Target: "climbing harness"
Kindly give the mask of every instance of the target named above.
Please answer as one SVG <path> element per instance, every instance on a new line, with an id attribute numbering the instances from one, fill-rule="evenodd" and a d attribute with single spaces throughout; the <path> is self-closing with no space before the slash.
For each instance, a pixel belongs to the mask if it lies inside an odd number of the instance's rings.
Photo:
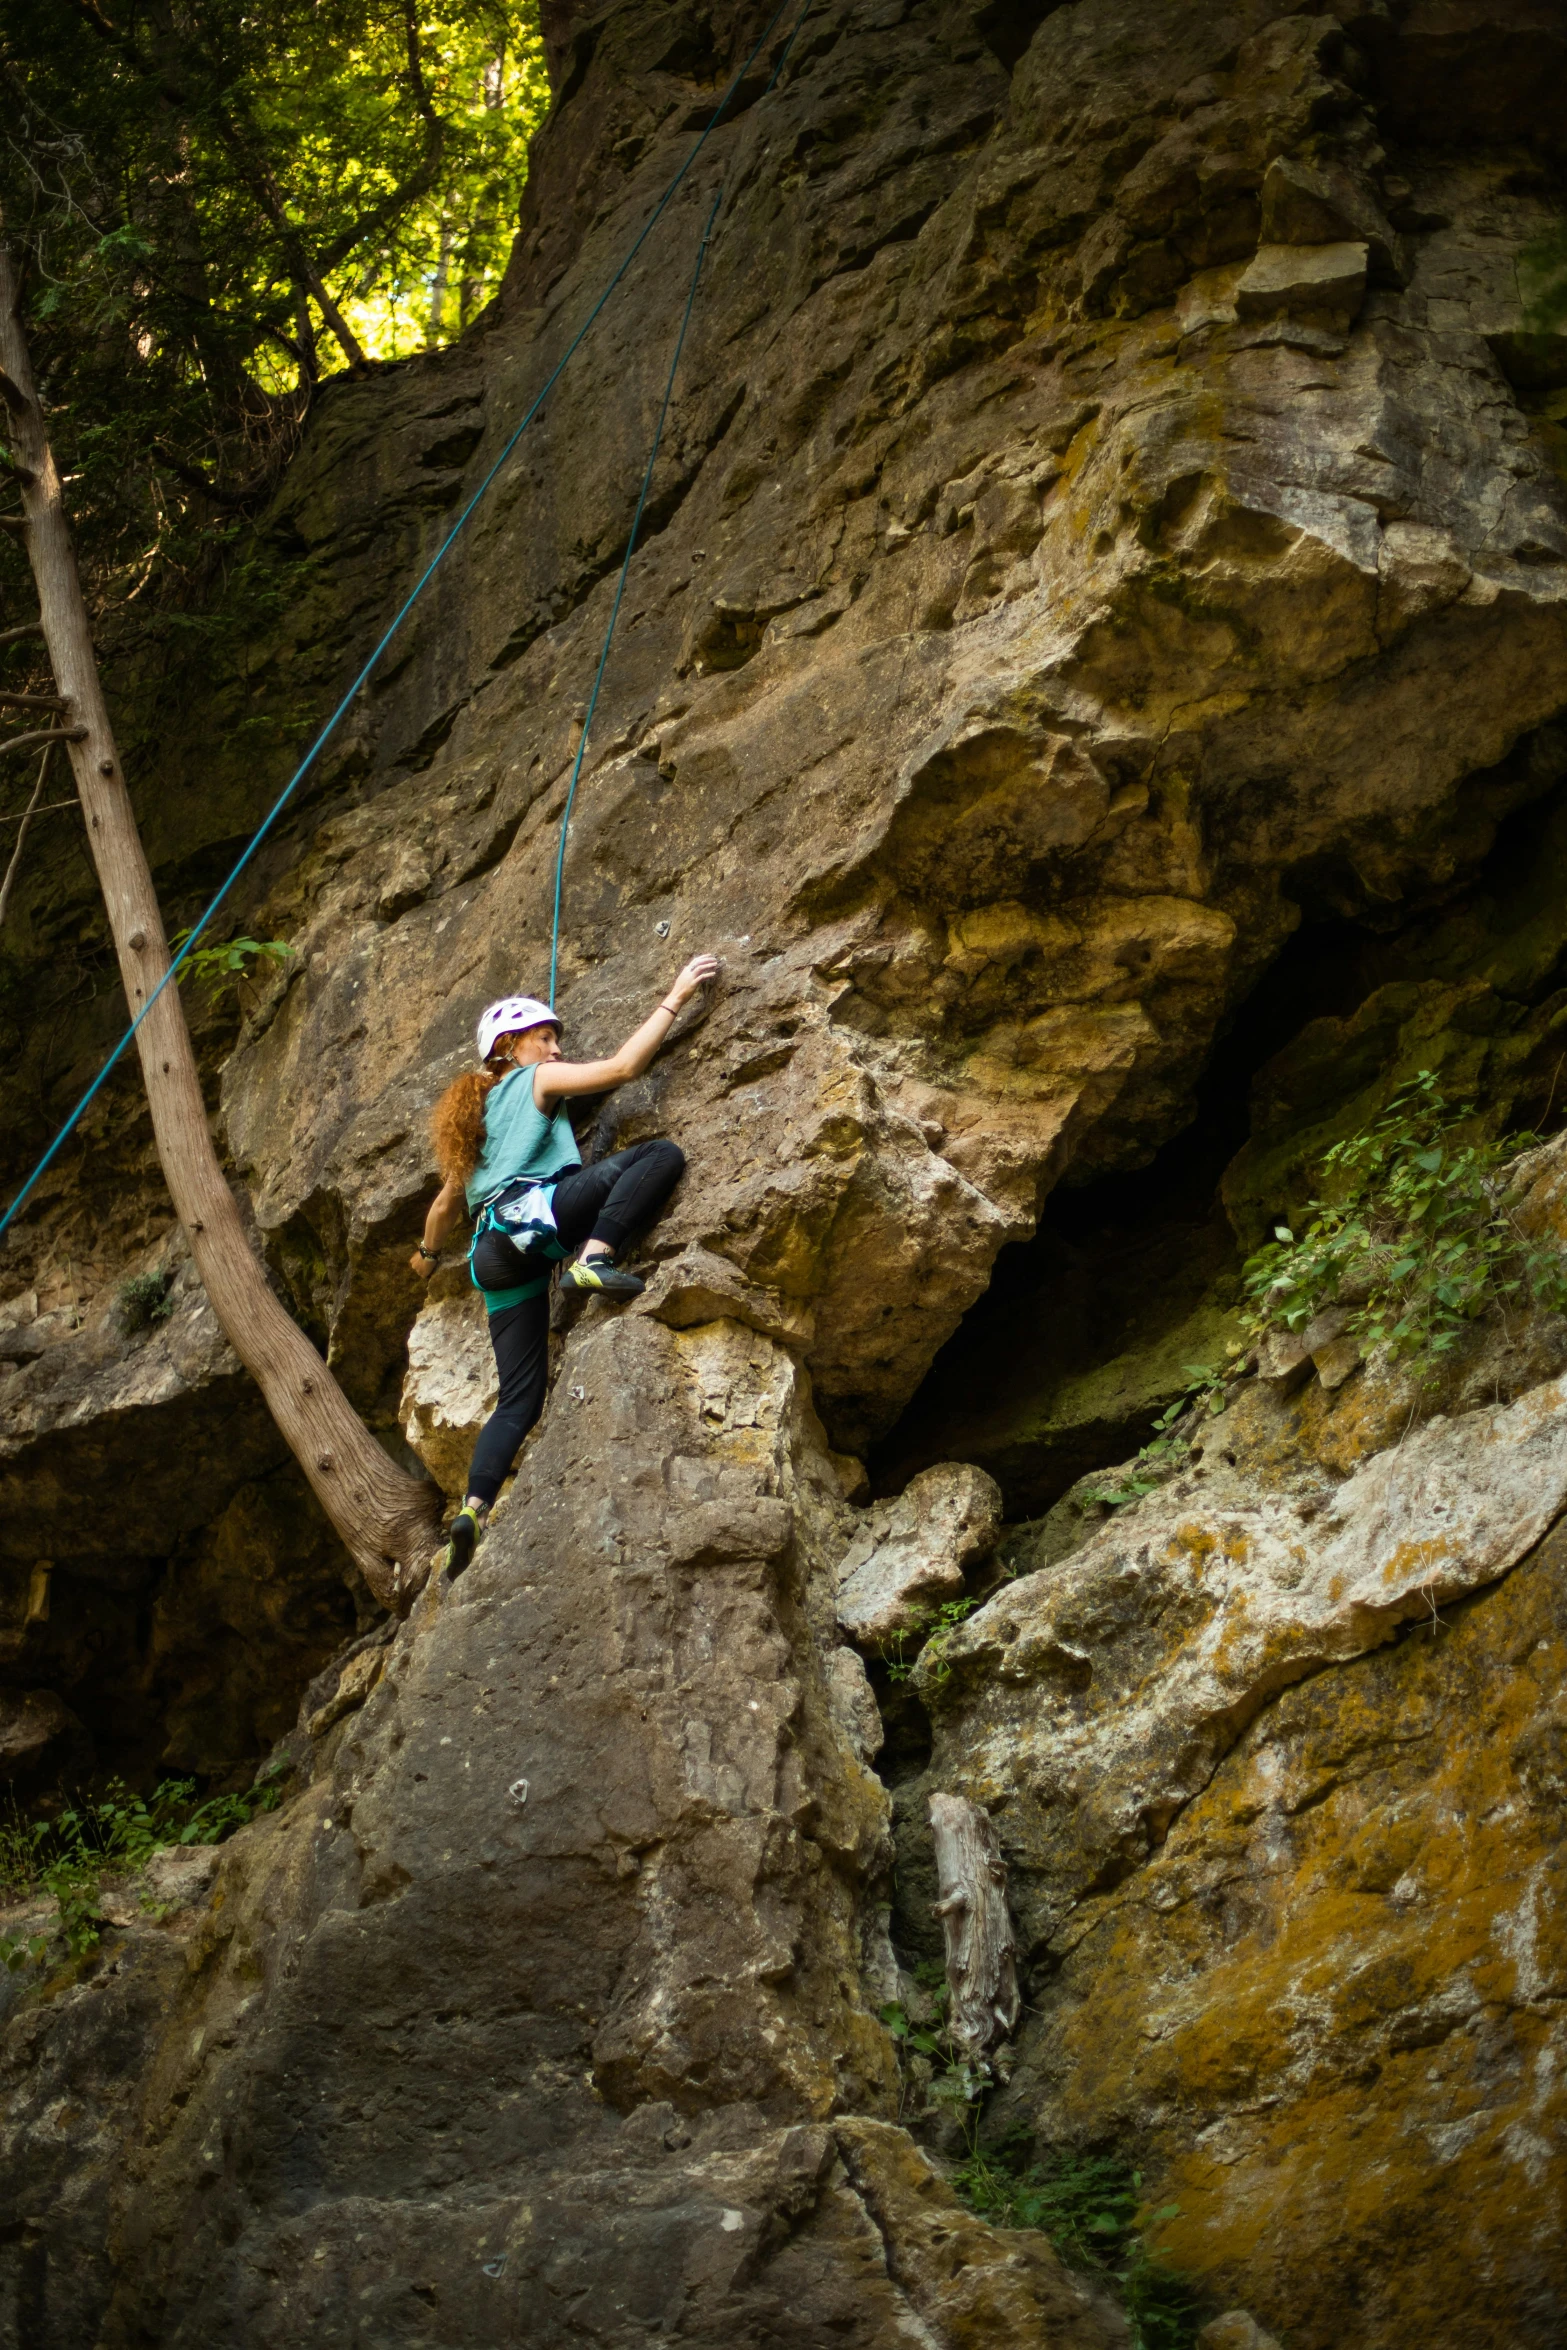
<path id="1" fill-rule="evenodd" d="M 222 903 L 248 866 L 284 811 L 298 787 L 314 765 L 389 646 L 523 436 L 543 408 L 545 402 L 620 283 L 655 226 L 672 201 L 713 132 L 717 129 L 734 97 L 790 7 L 792 0 L 782 0 L 763 32 L 735 74 L 722 97 L 649 216 L 524 415 L 413 586 L 365 662 L 211 900 L 185 936 L 168 967 L 142 1007 L 128 1025 L 90 1085 L 82 1095 L 0 1219 L 0 1236 L 7 1230 L 80 1121 L 83 1114 L 108 1079 L 161 994 L 189 958 Z M 771 90 L 814 0 L 805 0 L 801 12 L 762 95 L 766 96 Z M 556 939 L 558 944 L 559 880 L 557 875 L 556 910 Z M 620 603 L 618 593 L 611 621 L 611 634 Z M 638 509 L 638 524 L 646 496 L 646 483 Z M 572 789 L 581 766 L 581 744 Z M 607 659 L 609 640 L 607 635 L 603 659 Z M 552 995 L 555 956 L 552 947 Z M 561 852 L 563 858 L 565 837 L 563 825 Z M 708 235 L 711 230 L 713 214 L 709 216 Z M 635 525 L 630 544 L 635 544 Z M 661 414 L 659 430 L 661 436 L 663 419 Z M 665 412 L 669 403 L 666 391 Z"/>
<path id="2" fill-rule="evenodd" d="M 481 1291 L 489 1315 L 546 1292 L 554 1265 L 565 1260 L 571 1252 L 559 1241 L 551 1196 L 554 1178 L 545 1184 L 524 1176 L 511 1182 L 483 1205 L 475 1224 L 467 1259 L 473 1286 Z M 543 1258 L 547 1268 L 538 1276 L 522 1284 L 499 1290 L 484 1288 L 474 1267 L 474 1254 L 482 1238 L 494 1231 L 511 1241 L 522 1253 Z"/>

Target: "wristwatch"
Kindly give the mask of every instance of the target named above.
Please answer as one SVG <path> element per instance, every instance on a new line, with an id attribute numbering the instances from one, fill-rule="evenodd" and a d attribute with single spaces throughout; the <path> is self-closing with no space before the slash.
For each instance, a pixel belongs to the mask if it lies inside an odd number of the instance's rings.
<path id="1" fill-rule="evenodd" d="M 427 1261 L 434 1262 L 438 1260 L 439 1251 L 427 1249 L 421 1239 L 416 1245 L 416 1252 Z"/>

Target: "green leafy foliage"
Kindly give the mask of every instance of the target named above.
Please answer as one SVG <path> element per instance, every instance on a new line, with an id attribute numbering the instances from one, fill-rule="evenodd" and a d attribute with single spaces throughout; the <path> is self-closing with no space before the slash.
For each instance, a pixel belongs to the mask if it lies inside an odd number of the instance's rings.
<path id="1" fill-rule="evenodd" d="M 0 208 L 26 266 L 24 316 L 90 579 L 115 604 L 143 595 L 151 571 L 166 585 L 200 564 L 211 527 L 274 485 L 319 383 L 332 372 L 445 342 L 468 325 L 492 294 L 509 252 L 531 136 L 549 103 L 537 0 L 278 0 L 261 11 L 232 0 L 91 0 L 9 0 L 0 14 Z"/>
<path id="2" fill-rule="evenodd" d="M 1431 1377 L 1471 1322 L 1488 1311 L 1530 1302 L 1551 1311 L 1567 1310 L 1567 1271 L 1557 1248 L 1524 1236 L 1508 1211 L 1504 1167 L 1540 1137 L 1522 1132 L 1494 1142 L 1475 1138 L 1473 1107 L 1447 1104 L 1431 1071 L 1422 1071 L 1397 1092 L 1381 1116 L 1325 1153 L 1319 1177 L 1325 1197 L 1311 1199 L 1294 1224 L 1282 1224 L 1244 1266 L 1245 1336 L 1220 1367 L 1184 1365 L 1190 1385 L 1155 1422 L 1154 1435 L 1125 1470 L 1081 1489 L 1081 1499 L 1119 1510 L 1140 1500 L 1185 1465 L 1205 1419 L 1222 1411 L 1245 1350 L 1273 1328 L 1299 1332 L 1330 1306 L 1346 1307 L 1345 1330 L 1367 1351 L 1383 1345 L 1393 1359 L 1416 1358 Z"/>
<path id="3" fill-rule="evenodd" d="M 940 1604 L 928 1615 L 929 1632 L 920 1658 L 934 1682 L 943 1684 L 950 1679 L 952 1667 L 946 1652 L 952 1633 L 980 1604 L 978 1597 L 971 1595 Z"/>
<path id="4" fill-rule="evenodd" d="M 1204 1419 L 1222 1411 L 1241 1348 L 1234 1349 L 1230 1363 L 1218 1370 L 1204 1365 L 1182 1366 L 1190 1384 L 1154 1423 L 1154 1434 L 1126 1470 L 1114 1478 L 1082 1489 L 1081 1500 L 1119 1509 L 1142 1499 L 1180 1469 L 1190 1457 L 1193 1440 Z"/>
<path id="5" fill-rule="evenodd" d="M 954 2039 L 947 2023 L 951 1994 L 940 1962 L 924 1961 L 916 1968 L 916 1983 L 925 1995 L 923 2020 L 912 2018 L 902 2002 L 887 2003 L 879 2013 L 897 2048 L 906 2099 L 951 2116 L 962 2128 L 965 2153 L 950 2176 L 958 2195 L 977 2215 L 998 2227 L 1041 2229 L 1071 2266 L 1100 2273 L 1113 2283 L 1130 2320 L 1134 2350 L 1190 2350 L 1201 2316 L 1199 2297 L 1187 2282 L 1150 2252 L 1143 2239 L 1145 2229 L 1179 2215 L 1177 2205 L 1148 2209 L 1140 2175 L 1117 2156 L 1060 2154 L 1041 2162 L 1029 2161 L 1025 2142 L 1014 2138 L 982 2152 L 977 2141 L 983 2101 L 996 2079 L 990 2062 L 970 2056 Z"/>
<path id="6" fill-rule="evenodd" d="M 1143 2196 L 1141 2175 L 1116 2156 L 1059 2154 L 1041 2162 L 1025 2162 L 1016 2144 L 985 2152 L 972 2151 L 954 2175 L 954 2186 L 971 2209 L 997 2227 L 1041 2229 L 1067 2264 L 1112 2278 L 1130 2320 L 1135 2350 L 1189 2350 L 1202 2316 L 1199 2296 L 1185 2280 L 1149 2252 L 1142 2235 L 1148 2227 L 1179 2215 L 1177 2205 L 1149 2211 Z"/>
<path id="7" fill-rule="evenodd" d="M 908 1682 L 918 1662 L 926 1664 L 934 1681 L 941 1685 L 951 1678 L 952 1666 L 944 1651 L 953 1631 L 983 1603 L 980 1597 L 972 1594 L 920 1610 L 913 1625 L 895 1635 L 883 1659 L 889 1679 L 895 1683 Z M 1014 1569 L 1004 1569 L 1005 1579 L 1010 1579 Z"/>
<path id="8" fill-rule="evenodd" d="M 1329 1305 L 1348 1307 L 1347 1331 L 1367 1350 L 1382 1345 L 1392 1358 L 1413 1357 L 1432 1373 L 1472 1321 L 1490 1309 L 1532 1302 L 1553 1311 L 1567 1307 L 1567 1274 L 1556 1249 L 1525 1237 L 1509 1214 L 1501 1169 L 1538 1137 L 1528 1133 L 1493 1142 L 1472 1138 L 1474 1112 L 1446 1104 L 1432 1071 L 1420 1071 L 1370 1125 L 1332 1148 L 1321 1163 L 1324 1197 L 1312 1199 L 1295 1225 L 1282 1225 L 1244 1267 L 1252 1336 L 1275 1326 L 1298 1332 Z"/>
<path id="9" fill-rule="evenodd" d="M 917 1649 L 911 1654 L 910 1647 L 911 1640 L 917 1642 L 921 1636 L 920 1632 L 900 1629 L 892 1638 L 883 1655 L 883 1661 L 889 1680 L 895 1684 L 907 1683 L 911 1678 L 917 1657 Z"/>
<path id="10" fill-rule="evenodd" d="M 124 1335 L 129 1336 L 170 1318 L 174 1310 L 170 1275 L 164 1271 L 151 1270 L 131 1276 L 119 1286 L 116 1299 L 119 1323 Z"/>
<path id="11" fill-rule="evenodd" d="M 947 2113 L 961 2124 L 972 2151 L 982 2095 L 995 2084 L 992 2069 L 983 2058 L 975 2058 L 954 2039 L 947 2023 L 951 1997 L 944 1968 L 939 1961 L 922 1961 L 914 1975 L 929 2012 L 924 2021 L 912 2020 L 901 2002 L 888 2003 L 878 2013 L 896 2043 L 906 2096 L 913 2083 L 908 2059 L 923 2059 L 918 2102 Z"/>
<path id="12" fill-rule="evenodd" d="M 278 940 L 257 941 L 247 937 L 237 937 L 219 945 L 199 946 L 192 949 L 181 966 L 180 977 L 192 976 L 201 982 L 225 984 L 233 978 L 250 976 L 249 964 L 258 957 L 287 962 L 295 952 L 286 942 Z M 176 934 L 172 942 L 173 951 L 177 953 L 191 933 L 188 927 Z"/>
<path id="13" fill-rule="evenodd" d="M 111 1779 L 101 1797 L 79 1800 L 53 1817 L 26 1820 L 14 1809 L 0 1820 L 0 1897 L 12 1903 L 41 1892 L 56 1901 L 55 1931 L 73 1957 L 88 1954 L 100 1942 L 99 1891 L 104 1875 L 136 1875 L 161 1848 L 216 1844 L 252 1818 L 277 1806 L 281 1791 L 276 1778 L 265 1778 L 251 1790 L 198 1799 L 194 1780 L 166 1780 L 147 1798 Z M 13 1971 L 43 1961 L 52 1937 L 36 1933 L 27 1937 L 0 1935 L 0 1962 Z"/>
<path id="14" fill-rule="evenodd" d="M 1558 333 L 1567 327 L 1567 219 L 1522 250 L 1515 267 L 1526 330 L 1537 334 Z"/>

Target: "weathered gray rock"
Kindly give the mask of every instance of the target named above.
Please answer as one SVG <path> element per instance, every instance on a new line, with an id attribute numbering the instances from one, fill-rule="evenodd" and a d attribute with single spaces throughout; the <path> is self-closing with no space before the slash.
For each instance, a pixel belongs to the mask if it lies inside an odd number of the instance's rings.
<path id="1" fill-rule="evenodd" d="M 450 1499 L 460 1498 L 474 1443 L 498 1396 L 497 1378 L 482 1299 L 472 1290 L 436 1297 L 423 1306 L 408 1335 L 408 1363 L 400 1405 L 404 1436 Z"/>
<path id="2" fill-rule="evenodd" d="M 1372 2345 L 1461 2341 L 1479 2328 L 1526 2342 L 1560 2287 L 1564 2037 L 1561 2013 L 1563 1726 L 1557 1663 L 1567 1631 L 1567 1561 L 1560 1529 L 1497 1585 L 1351 1664 L 1301 1682 L 1260 1715 L 1135 1874 L 1082 1904 L 1061 1940 L 997 2127 L 1016 2117 L 1056 2142 L 1091 2144 L 1110 2116 L 1138 2144 L 1179 2215 L 1153 2230 L 1155 2248 L 1226 2304 L 1244 2302 L 1277 2337 L 1325 2347 L 1344 2337 L 1344 2277 L 1359 2278 L 1355 2334 Z M 1463 2220 L 1453 2228 L 1444 2200 L 1456 2173 L 1465 2180 Z"/>
<path id="3" fill-rule="evenodd" d="M 1035 1944 L 1049 1940 L 1089 1888 L 1135 1869 L 1269 1698 L 1326 1663 L 1355 1656 L 1395 1635 L 1399 1626 L 1495 1579 L 1537 1543 L 1567 1504 L 1567 1382 L 1557 1380 L 1510 1405 L 1432 1422 L 1366 1462 L 1323 1503 L 1308 1495 L 1254 1492 L 1237 1505 L 1218 1479 L 1180 1478 L 1122 1513 L 1058 1566 L 1007 1585 L 943 1640 L 938 1668 L 922 1662 L 914 1675 L 939 1725 L 932 1777 L 1004 1812 L 1005 1851 L 1021 1877 L 1012 1898 Z"/>
<path id="4" fill-rule="evenodd" d="M 57 1755 L 59 1776 L 69 1787 L 97 1747 L 100 1765 L 140 1776 L 152 1768 L 222 1774 L 253 1764 L 292 1721 L 299 1687 L 355 1626 L 357 1601 L 344 1574 L 344 1555 L 220 1329 L 187 1257 L 160 1247 L 158 1258 L 175 1257 L 168 1316 L 127 1335 L 110 1290 L 74 1330 L 66 1313 L 36 1358 L 0 1377 L 0 1675 L 11 1690 L 48 1687 L 92 1733 Z"/>
<path id="5" fill-rule="evenodd" d="M 1263 1335 L 1258 1348 L 1257 1376 L 1277 1392 L 1288 1396 L 1312 1376 L 1314 1366 L 1311 1353 L 1301 1333 L 1272 1328 Z"/>
<path id="6" fill-rule="evenodd" d="M 872 1505 L 836 1569 L 838 1623 L 852 1639 L 876 1648 L 926 1628 L 939 1604 L 963 1595 L 966 1569 L 991 1553 L 1001 1530 L 1000 1490 L 984 1471 L 962 1464 L 940 1464 L 917 1475 L 894 1501 Z"/>
<path id="7" fill-rule="evenodd" d="M 1352 323 L 1364 299 L 1368 273 L 1368 247 L 1362 243 L 1343 242 L 1317 245 L 1263 245 L 1234 288 L 1237 314 L 1242 319 L 1294 318 L 1343 332 Z"/>
<path id="8" fill-rule="evenodd" d="M 774 1343 L 727 1321 L 680 1333 L 640 1313 L 584 1319 L 569 1338 L 564 1390 L 465 1579 L 432 1586 L 387 1647 L 362 1649 L 338 1675 L 372 1682 L 351 1713 L 324 1720 L 316 1783 L 224 1849 L 215 1901 L 166 2029 L 160 1937 L 134 1924 L 110 1952 L 117 2005 L 81 1985 L 27 2015 L 13 2054 L 30 2087 L 15 2109 L 7 2159 L 29 2178 L 49 2261 L 112 2228 L 118 2272 L 84 2271 L 72 2340 L 152 2323 L 168 2344 L 277 2339 L 353 2311 L 383 2335 L 415 2322 L 455 2345 L 588 2335 L 629 2345 L 655 2321 L 711 2346 L 792 2341 L 981 2341 L 1003 2318 L 1021 2342 L 1110 2350 L 1125 2330 L 1068 2279 L 1040 2239 L 1000 2237 L 964 2212 L 891 2119 L 897 2100 L 892 2044 L 859 1993 L 862 1938 L 877 1935 L 888 1802 L 843 1729 L 828 1572 L 850 1516 L 793 1360 Z M 73 2195 L 57 2205 L 32 2143 L 58 2112 L 51 2085 L 107 2061 L 118 2032 L 127 2120 L 69 2144 Z"/>
<path id="9" fill-rule="evenodd" d="M 573 1038 L 586 1049 L 618 1034 L 682 950 L 711 939 L 727 970 L 710 1017 L 610 1119 L 602 1139 L 672 1124 L 694 1169 L 655 1245 L 704 1269 L 676 1313 L 711 1311 L 713 1261 L 728 1265 L 726 1308 L 801 1345 L 834 1428 L 853 1446 L 886 1422 L 1059 1170 L 1125 1163 L 1178 1121 L 1206 1039 L 1295 921 L 1279 876 L 1333 859 L 1386 899 L 1417 883 L 1463 781 L 1560 704 L 1562 564 L 1519 553 L 1559 530 L 1560 484 L 1496 411 L 1494 362 L 1467 321 L 1515 296 L 1490 183 L 1466 176 L 1452 226 L 1422 235 L 1408 292 L 1384 289 L 1342 353 L 1267 340 L 1277 320 L 1187 322 L 1179 377 L 1169 375 L 1176 297 L 1206 273 L 1256 269 L 1262 185 L 1275 166 L 1371 186 L 1371 103 L 1342 78 L 1325 19 L 1140 16 L 1132 42 L 1112 5 L 1046 18 L 1009 88 L 964 21 L 927 16 L 850 43 L 872 79 L 895 59 L 900 134 L 876 130 L 868 218 L 918 182 L 921 232 L 846 267 L 831 175 L 783 196 L 759 168 L 712 256 L 673 425 L 678 509 L 642 551 L 573 826 L 563 984 Z M 485 627 L 436 599 L 356 755 L 387 762 L 388 790 L 323 825 L 267 917 L 305 950 L 296 979 L 228 1073 L 229 1118 L 269 1232 L 310 1221 L 342 1270 L 333 1311 L 358 1348 L 381 1345 L 406 1276 L 374 1236 L 415 1213 L 423 1109 L 461 1053 L 474 1008 L 542 946 L 573 700 L 595 657 L 610 584 L 592 587 L 577 548 L 615 533 L 640 432 L 628 375 L 591 414 L 559 400 L 508 505 L 477 525 L 460 610 L 542 609 L 502 669 Z M 623 233 L 614 213 L 580 247 L 552 220 L 550 140 L 541 143 L 536 214 L 493 329 L 484 464 L 546 285 L 569 308 Z M 350 395 L 289 493 L 323 547 L 388 429 Z M 1314 315 L 1351 299 L 1334 254 L 1364 238 L 1277 246 Z M 826 54 L 784 77 L 766 136 L 785 144 L 821 104 Z M 593 61 L 600 105 L 628 104 L 638 35 L 630 20 Z M 399 745 L 422 737 L 436 697 L 455 713 L 431 764 L 398 775 Z M 943 121 L 973 105 L 973 159 L 915 127 L 926 93 Z M 662 278 L 607 333 L 651 353 Z M 571 479 L 576 517 L 554 537 L 531 485 Z M 417 850 L 429 879 L 386 915 L 387 888 Z M 774 255 L 763 322 L 746 253 Z M 1164 124 L 1130 171 L 1121 130 Z M 445 365 L 477 396 L 476 349 Z M 977 218 L 1006 220 L 978 262 Z M 401 1072 L 371 1095 L 354 1071 Z M 1059 323 L 1021 333 L 1031 303 Z"/>
<path id="10" fill-rule="evenodd" d="M 856 1650 L 841 1646 L 832 1653 L 827 1666 L 828 1697 L 836 1724 L 859 1759 L 872 1765 L 883 1744 L 884 1727 L 864 1663 Z"/>
<path id="11" fill-rule="evenodd" d="M 52 1690 L 27 1690 L 19 1692 L 0 1691 L 0 1780 L 14 1792 L 48 1784 L 91 1766 L 93 1742 L 81 1722 Z"/>
<path id="12" fill-rule="evenodd" d="M 1263 247 L 1276 244 L 1310 247 L 1357 241 L 1366 243 L 1375 273 L 1383 283 L 1404 284 L 1408 265 L 1402 241 L 1384 213 L 1369 176 L 1337 162 L 1309 164 L 1296 158 L 1278 157 L 1270 164 L 1262 186 L 1261 234 Z"/>
<path id="13" fill-rule="evenodd" d="M 1244 2310 L 1231 2310 L 1211 2320 L 1199 2329 L 1197 2336 L 1197 2350 L 1281 2350 L 1275 2337 L 1266 2331 Z"/>
<path id="14" fill-rule="evenodd" d="M 171 1846 L 154 1853 L 143 1871 L 147 1891 L 153 1901 L 174 1908 L 186 1907 L 202 1899 L 210 1888 L 218 1866 L 219 1856 L 216 1848 L 199 1846 L 187 1847 Z"/>

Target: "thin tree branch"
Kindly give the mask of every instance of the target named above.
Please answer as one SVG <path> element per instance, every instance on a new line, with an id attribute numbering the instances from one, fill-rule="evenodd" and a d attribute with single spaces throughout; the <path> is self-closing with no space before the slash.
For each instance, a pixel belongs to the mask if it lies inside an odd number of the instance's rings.
<path id="1" fill-rule="evenodd" d="M 210 478 L 197 466 L 182 458 L 164 442 L 160 440 L 153 443 L 153 453 L 182 484 L 227 509 L 241 509 L 276 486 L 277 468 L 275 464 L 266 465 L 246 482 L 232 488 L 224 487 Z"/>
<path id="2" fill-rule="evenodd" d="M 447 124 L 436 110 L 424 76 L 416 10 L 412 0 L 403 0 L 408 62 L 406 77 L 415 108 L 425 123 L 424 151 L 408 178 L 357 220 L 354 225 L 321 251 L 320 267 L 332 268 L 428 192 L 437 176 L 447 134 Z"/>
<path id="3" fill-rule="evenodd" d="M 20 829 L 0 887 L 0 932 L 3 932 L 6 915 L 19 869 L 28 828 L 35 813 L 46 782 L 53 747 L 50 743 L 43 750 L 33 791 L 27 807 L 20 817 Z"/>
<path id="4" fill-rule="evenodd" d="M 214 106 L 212 119 L 256 199 L 277 232 L 298 283 L 315 299 L 327 326 L 353 367 L 364 367 L 367 358 L 326 287 L 321 271 L 312 259 L 299 229 L 288 219 L 282 191 L 265 157 L 251 148 L 234 117 L 226 106 Z"/>
<path id="5" fill-rule="evenodd" d="M 112 24 L 93 0 L 70 0 L 75 11 L 98 36 L 132 58 L 136 58 L 136 52 L 128 37 Z"/>
<path id="6" fill-rule="evenodd" d="M 43 636 L 43 625 L 41 619 L 10 626 L 0 630 L 0 647 L 29 636 Z"/>
<path id="7" fill-rule="evenodd" d="M 0 707 L 6 707 L 30 710 L 62 711 L 65 705 L 57 695 L 37 695 L 0 691 Z"/>
<path id="8" fill-rule="evenodd" d="M 46 730 L 33 730 L 0 742 L 0 756 L 6 756 L 41 744 L 52 744 L 58 742 L 75 742 L 85 739 L 87 731 L 83 726 L 69 729 Z"/>

